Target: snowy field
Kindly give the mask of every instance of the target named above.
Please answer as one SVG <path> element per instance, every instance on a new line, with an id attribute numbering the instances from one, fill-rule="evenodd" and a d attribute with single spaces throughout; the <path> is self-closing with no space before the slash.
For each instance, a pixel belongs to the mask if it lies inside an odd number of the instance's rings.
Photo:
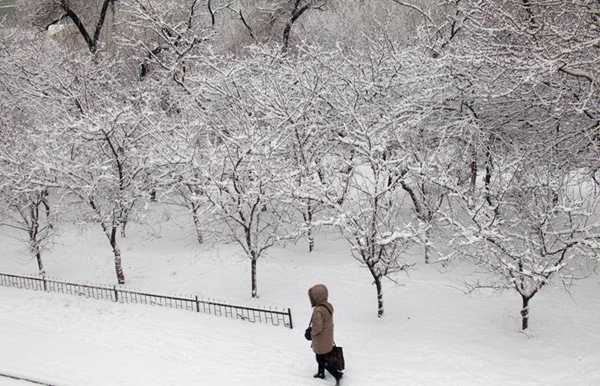
<path id="1" fill-rule="evenodd" d="M 292 307 L 295 326 L 293 330 L 182 311 L 141 305 L 117 304 L 112 302 L 0 287 L 0 373 L 56 385 L 238 385 L 251 386 L 334 385 L 334 379 L 318 380 L 311 378 L 317 367 L 309 343 L 302 337 L 311 313 L 306 289 L 319 282 L 330 288 L 330 301 L 335 307 L 336 342 L 344 348 L 347 366 L 343 386 L 399 385 L 600 385 L 600 277 L 593 275 L 571 287 L 569 293 L 558 287 L 549 287 L 533 299 L 530 330 L 520 333 L 520 298 L 511 293 L 495 294 L 486 292 L 464 295 L 461 282 L 477 277 L 469 266 L 418 265 L 407 275 L 398 276 L 398 284 L 386 281 L 385 294 L 386 316 L 377 319 L 375 293 L 368 272 L 350 257 L 345 242 L 331 233 L 321 232 L 315 253 L 307 254 L 304 243 L 275 250 L 258 264 L 259 299 L 250 298 L 250 265 L 235 247 L 196 246 L 193 234 L 162 217 L 155 220 L 153 228 L 130 225 L 128 238 L 121 241 L 128 288 L 168 294 L 196 295 L 249 306 Z M 110 246 L 99 228 L 82 228 L 64 225 L 53 249 L 44 256 L 47 275 L 76 282 L 115 284 Z M 11 230 L 0 230 L 0 272 L 34 275 L 37 268 Z M 26 385 L 30 383 L 0 377 L 0 385 Z M 417 253 L 409 259 L 420 262 Z"/>

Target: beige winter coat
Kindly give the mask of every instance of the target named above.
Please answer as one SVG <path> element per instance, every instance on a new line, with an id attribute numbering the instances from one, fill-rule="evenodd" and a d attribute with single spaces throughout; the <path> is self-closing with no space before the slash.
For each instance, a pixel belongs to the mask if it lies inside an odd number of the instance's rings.
<path id="1" fill-rule="evenodd" d="M 328 301 L 328 290 L 324 285 L 318 284 L 309 289 L 308 294 L 311 304 L 314 308 L 312 316 L 312 349 L 317 354 L 326 354 L 332 351 L 334 344 L 334 327 L 332 315 L 334 311 L 333 307 Z M 331 313 L 325 308 L 326 306 L 331 312 Z"/>

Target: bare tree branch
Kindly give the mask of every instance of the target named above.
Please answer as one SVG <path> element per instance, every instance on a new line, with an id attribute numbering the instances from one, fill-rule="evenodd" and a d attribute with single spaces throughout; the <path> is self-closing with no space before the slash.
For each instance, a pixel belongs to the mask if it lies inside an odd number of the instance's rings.
<path id="1" fill-rule="evenodd" d="M 397 0 L 391 0 L 398 4 L 402 6 L 407 7 L 416 11 L 426 18 L 433 26 L 436 26 L 436 24 L 430 16 L 425 13 L 422 9 L 412 4 Z"/>
<path id="2" fill-rule="evenodd" d="M 107 11 L 110 4 L 116 0 L 104 0 L 96 26 L 93 38 L 88 32 L 81 19 L 69 6 L 66 1 L 62 0 L 60 4 L 66 15 L 60 18 L 68 17 L 72 20 L 87 44 L 89 51 L 93 54 L 97 53 L 98 46 L 98 42 L 102 28 L 104 24 Z"/>
<path id="3" fill-rule="evenodd" d="M 322 3 L 315 6 L 316 0 L 310 0 L 305 4 L 303 6 L 299 7 L 301 0 L 296 0 L 290 19 L 286 25 L 283 32 L 283 43 L 282 52 L 287 52 L 289 45 L 289 36 L 293 25 L 297 20 L 300 17 L 309 9 L 322 9 L 325 4 L 327 4 L 327 0 Z"/>

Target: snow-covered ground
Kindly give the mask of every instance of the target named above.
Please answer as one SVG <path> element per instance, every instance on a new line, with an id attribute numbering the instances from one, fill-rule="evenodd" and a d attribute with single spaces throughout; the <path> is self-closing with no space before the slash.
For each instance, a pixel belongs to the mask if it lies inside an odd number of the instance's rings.
<path id="1" fill-rule="evenodd" d="M 330 300 L 335 307 L 336 343 L 344 347 L 347 366 L 343 385 L 600 385 L 600 278 L 594 275 L 575 283 L 568 294 L 563 288 L 549 287 L 533 299 L 530 331 L 520 333 L 519 298 L 512 293 L 463 295 L 461 282 L 475 278 L 472 268 L 458 265 L 445 269 L 438 265 L 419 265 L 408 274 L 398 276 L 400 286 L 386 281 L 385 294 L 386 316 L 377 319 L 375 292 L 368 273 L 352 259 L 344 241 L 324 231 L 317 240 L 317 251 L 308 255 L 304 243 L 275 250 L 258 264 L 259 299 L 250 299 L 250 265 L 234 246 L 196 246 L 192 233 L 155 214 L 154 228 L 130 225 L 128 238 L 121 241 L 128 288 L 162 293 L 196 295 L 249 306 L 292 307 L 295 326 L 293 330 L 182 311 L 142 305 L 134 305 L 0 287 L 0 372 L 55 385 L 280 385 L 333 385 L 335 381 L 311 378 L 317 367 L 309 344 L 302 335 L 311 313 L 306 289 L 319 282 L 330 288 Z M 54 248 L 44 256 L 48 275 L 76 282 L 115 284 L 110 247 L 99 229 L 64 226 Z M 23 245 L 13 238 L 15 232 L 0 229 L 0 272 L 35 275 L 36 263 L 28 257 Z M 21 381 L 0 377 L 0 385 L 27 385 Z M 417 254 L 410 259 L 421 261 Z"/>

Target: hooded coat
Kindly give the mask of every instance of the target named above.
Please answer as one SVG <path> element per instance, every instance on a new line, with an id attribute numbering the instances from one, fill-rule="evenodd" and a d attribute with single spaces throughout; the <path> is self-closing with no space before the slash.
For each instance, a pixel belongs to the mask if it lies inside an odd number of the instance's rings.
<path id="1" fill-rule="evenodd" d="M 314 307 L 312 317 L 312 348 L 315 354 L 323 355 L 331 352 L 334 345 L 334 333 L 333 314 L 334 310 L 332 305 L 328 301 L 328 290 L 326 286 L 319 284 L 309 288 L 308 294 L 312 307 Z"/>

